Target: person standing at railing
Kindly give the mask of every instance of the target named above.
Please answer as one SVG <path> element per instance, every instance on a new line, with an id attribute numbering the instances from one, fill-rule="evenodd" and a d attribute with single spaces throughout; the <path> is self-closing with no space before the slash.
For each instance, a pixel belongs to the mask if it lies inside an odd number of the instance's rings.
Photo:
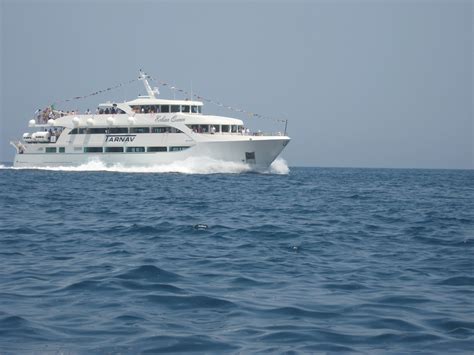
<path id="1" fill-rule="evenodd" d="M 37 123 L 40 123 L 41 117 L 41 109 L 37 109 L 35 112 L 35 116 Z"/>

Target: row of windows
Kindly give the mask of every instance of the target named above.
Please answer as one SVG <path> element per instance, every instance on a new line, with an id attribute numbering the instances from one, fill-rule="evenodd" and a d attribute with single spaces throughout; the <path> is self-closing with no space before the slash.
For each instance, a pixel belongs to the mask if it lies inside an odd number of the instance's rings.
<path id="1" fill-rule="evenodd" d="M 164 152 L 171 151 L 169 152 L 181 151 L 190 148 L 189 146 L 170 146 L 169 149 L 165 146 L 153 146 L 149 147 L 117 147 L 84 147 L 84 153 L 100 153 L 104 152 L 109 153 L 122 153 L 125 151 L 128 153 L 141 153 L 146 151 L 147 152 Z"/>
<path id="2" fill-rule="evenodd" d="M 127 134 L 156 133 L 183 133 L 182 131 L 173 127 L 129 127 L 131 128 L 125 127 L 112 127 L 108 128 L 74 128 L 69 134 L 122 134 Z"/>
<path id="3" fill-rule="evenodd" d="M 241 132 L 244 128 L 243 126 L 239 125 L 187 125 L 193 132 L 198 133 L 221 133 L 219 132 L 226 133 L 236 133 Z"/>
<path id="4" fill-rule="evenodd" d="M 57 152 L 56 147 L 46 147 L 45 152 L 48 153 L 55 153 Z M 59 147 L 58 150 L 59 153 L 65 153 L 65 147 Z"/>
<path id="5" fill-rule="evenodd" d="M 187 113 L 202 113 L 202 107 L 194 105 L 136 105 L 130 107 L 137 113 L 176 113 L 180 112 Z"/>
<path id="6" fill-rule="evenodd" d="M 133 153 L 154 152 L 167 152 L 167 151 L 171 152 L 182 151 L 191 147 L 187 146 L 172 146 L 168 147 L 164 146 L 152 146 L 148 147 L 129 147 L 123 148 L 125 147 L 84 147 L 84 153 L 104 153 L 102 152 L 110 153 L 124 153 L 122 152 Z M 46 148 L 46 153 L 56 153 L 56 148 Z M 65 148 L 63 148 L 59 148 L 61 153 L 61 149 L 63 149 L 63 153 Z"/>

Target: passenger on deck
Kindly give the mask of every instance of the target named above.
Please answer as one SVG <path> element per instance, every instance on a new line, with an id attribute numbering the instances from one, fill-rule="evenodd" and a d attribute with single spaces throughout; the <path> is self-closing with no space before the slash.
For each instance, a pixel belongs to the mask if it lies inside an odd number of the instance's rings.
<path id="1" fill-rule="evenodd" d="M 37 123 L 40 123 L 41 121 L 41 109 L 37 109 L 35 112 Z"/>

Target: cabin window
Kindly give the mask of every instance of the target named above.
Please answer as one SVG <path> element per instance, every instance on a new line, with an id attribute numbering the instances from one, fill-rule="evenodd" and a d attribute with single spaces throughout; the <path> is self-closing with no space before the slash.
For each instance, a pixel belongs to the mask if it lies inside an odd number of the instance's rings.
<path id="1" fill-rule="evenodd" d="M 171 112 L 175 113 L 176 112 L 180 112 L 180 105 L 171 105 Z"/>
<path id="2" fill-rule="evenodd" d="M 157 146 L 153 147 L 149 147 L 147 148 L 147 152 L 165 152 L 167 151 L 167 147 L 160 146 Z"/>
<path id="3" fill-rule="evenodd" d="M 210 126 L 211 132 L 217 133 L 220 132 L 220 126 L 218 125 L 212 125 Z"/>
<path id="4" fill-rule="evenodd" d="M 130 129 L 130 133 L 150 133 L 150 128 L 148 127 L 131 127 Z"/>
<path id="5" fill-rule="evenodd" d="M 59 153 L 65 153 L 65 147 L 59 147 Z"/>
<path id="6" fill-rule="evenodd" d="M 197 106 L 191 106 L 191 112 L 194 113 L 198 113 L 198 111 Z"/>
<path id="7" fill-rule="evenodd" d="M 182 112 L 184 112 L 189 113 L 190 111 L 190 106 L 188 105 L 183 105 L 181 106 Z"/>
<path id="8" fill-rule="evenodd" d="M 48 153 L 56 153 L 56 147 L 46 147 L 45 152 Z"/>
<path id="9" fill-rule="evenodd" d="M 145 152 L 145 147 L 127 147 L 126 150 L 126 152 L 135 153 Z"/>
<path id="10" fill-rule="evenodd" d="M 236 125 L 232 125 L 231 127 L 231 131 L 232 133 L 236 133 L 237 131 L 237 126 Z"/>
<path id="11" fill-rule="evenodd" d="M 171 146 L 170 148 L 169 146 L 169 151 L 171 152 L 182 151 L 189 148 L 189 146 Z"/>
<path id="12" fill-rule="evenodd" d="M 202 111 L 202 106 L 198 106 L 198 113 L 200 113 L 201 115 Z"/>
<path id="13" fill-rule="evenodd" d="M 245 153 L 246 161 L 250 161 L 248 160 L 255 162 L 255 152 L 247 152 Z"/>
<path id="14" fill-rule="evenodd" d="M 110 127 L 108 133 L 113 134 L 121 134 L 128 133 L 128 128 L 126 127 Z"/>
<path id="15" fill-rule="evenodd" d="M 106 128 L 91 128 L 87 129 L 87 134 L 105 134 L 106 132 Z"/>
<path id="16" fill-rule="evenodd" d="M 124 152 L 124 148 L 122 147 L 105 147 L 105 152 L 110 153 L 122 153 Z"/>
<path id="17" fill-rule="evenodd" d="M 229 132 L 230 130 L 230 129 L 229 125 L 222 125 L 222 132 L 225 133 Z"/>
<path id="18" fill-rule="evenodd" d="M 151 129 L 151 133 L 169 133 L 170 131 L 170 127 L 152 127 Z"/>
<path id="19" fill-rule="evenodd" d="M 77 134 L 78 130 L 79 129 L 76 128 L 72 129 L 69 133 L 70 135 L 74 135 Z"/>
<path id="20" fill-rule="evenodd" d="M 161 111 L 159 112 L 165 113 L 169 113 L 170 111 L 170 106 L 168 105 L 161 105 Z"/>
<path id="21" fill-rule="evenodd" d="M 195 133 L 205 133 L 209 132 L 210 126 L 208 125 L 186 125 Z M 178 133 L 182 133 L 180 130 Z"/>
<path id="22" fill-rule="evenodd" d="M 182 131 L 176 128 L 172 127 L 170 127 L 170 133 L 183 133 Z"/>
<path id="23" fill-rule="evenodd" d="M 85 128 L 79 128 L 78 130 L 78 134 L 86 134 L 87 129 Z"/>
<path id="24" fill-rule="evenodd" d="M 87 153 L 101 153 L 103 152 L 103 148 L 101 147 L 84 147 L 84 152 Z"/>

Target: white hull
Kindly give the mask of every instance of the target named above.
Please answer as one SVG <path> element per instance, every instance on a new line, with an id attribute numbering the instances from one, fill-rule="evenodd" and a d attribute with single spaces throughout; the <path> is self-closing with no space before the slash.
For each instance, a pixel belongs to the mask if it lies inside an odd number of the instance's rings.
<path id="1" fill-rule="evenodd" d="M 289 141 L 289 137 L 239 137 L 239 140 L 231 141 L 221 141 L 197 142 L 190 148 L 183 151 L 172 152 L 120 153 L 90 153 L 76 152 L 59 154 L 37 153 L 28 154 L 30 153 L 16 154 L 14 162 L 14 167 L 47 167 L 70 166 L 79 166 L 87 163 L 93 160 L 98 160 L 106 165 L 117 165 L 134 167 L 145 166 L 152 166 L 172 163 L 185 160 L 191 158 L 197 158 L 201 157 L 211 159 L 228 162 L 245 163 L 249 165 L 252 169 L 259 170 L 268 168 L 284 148 Z M 255 152 L 255 160 L 246 160 L 246 152 Z"/>

